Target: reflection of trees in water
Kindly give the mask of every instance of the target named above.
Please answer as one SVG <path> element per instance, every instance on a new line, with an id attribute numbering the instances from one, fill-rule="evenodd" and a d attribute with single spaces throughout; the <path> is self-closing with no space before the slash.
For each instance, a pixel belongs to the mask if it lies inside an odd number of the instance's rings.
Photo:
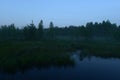
<path id="1" fill-rule="evenodd" d="M 99 54 L 100 53 L 96 54 L 98 53 L 95 54 L 87 52 L 81 51 L 80 55 L 79 56 L 79 60 L 82 61 L 86 58 L 90 61 L 91 61 L 92 57 L 96 57 L 97 59 L 97 57 L 103 59 L 107 59 L 116 58 L 120 59 L 119 54 L 109 54 L 111 53 L 107 54 L 101 54 L 103 53 Z"/>
<path id="2" fill-rule="evenodd" d="M 91 55 L 85 53 L 81 51 L 81 52 L 79 56 L 79 60 L 82 61 L 86 58 L 88 58 L 90 62 L 91 58 Z"/>

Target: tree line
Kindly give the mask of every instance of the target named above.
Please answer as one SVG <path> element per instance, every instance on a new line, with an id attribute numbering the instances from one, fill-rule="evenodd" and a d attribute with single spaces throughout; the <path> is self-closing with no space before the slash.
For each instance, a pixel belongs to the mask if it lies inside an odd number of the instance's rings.
<path id="1" fill-rule="evenodd" d="M 33 22 L 33 20 L 31 24 L 27 25 L 22 28 L 17 28 L 14 24 L 8 25 L 2 25 L 0 28 L 0 41 L 8 41 L 6 40 L 10 41 L 19 40 L 17 41 L 26 40 L 38 40 L 49 39 L 47 40 L 54 39 L 58 39 L 73 40 L 73 39 L 78 40 L 88 39 L 109 40 L 118 40 L 119 42 L 120 38 L 120 26 L 118 26 L 114 23 L 111 23 L 109 20 L 101 22 L 102 23 L 94 22 L 96 23 L 90 22 L 89 21 L 86 25 L 76 26 L 72 25 L 63 27 L 54 26 L 53 22 L 50 22 L 49 27 L 50 28 L 44 28 L 43 20 L 41 20 L 38 25 L 38 27 L 35 26 Z"/>

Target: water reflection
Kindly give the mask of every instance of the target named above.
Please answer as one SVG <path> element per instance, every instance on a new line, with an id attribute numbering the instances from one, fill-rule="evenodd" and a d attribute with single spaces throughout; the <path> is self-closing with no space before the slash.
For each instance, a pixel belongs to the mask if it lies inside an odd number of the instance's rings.
<path id="1" fill-rule="evenodd" d="M 81 51 L 79 55 L 79 60 L 82 61 L 87 58 L 90 62 L 93 57 L 104 59 L 120 59 L 119 55 L 117 54 L 112 55 L 108 53 L 109 54 L 102 55 L 104 54 L 96 54 L 98 53 L 94 54 L 90 53 L 86 53 L 82 51 Z M 117 55 L 118 55 L 118 56 L 117 57 Z"/>
<path id="2" fill-rule="evenodd" d="M 26 68 L 15 69 L 15 73 L 13 74 L 6 72 L 8 73 L 3 73 L 4 71 L 0 73 L 0 80 L 4 79 L 5 80 L 37 80 L 82 80 L 80 79 L 85 80 L 120 80 L 119 73 L 120 75 L 120 59 L 116 58 L 110 58 L 98 57 L 82 53 L 81 51 L 75 51 L 77 52 L 72 52 L 72 53 L 69 59 L 71 60 L 71 62 L 65 63 L 53 64 L 39 65 L 35 66 L 35 65 L 31 67 L 30 66 L 24 67 Z"/>
<path id="3" fill-rule="evenodd" d="M 86 58 L 88 58 L 88 61 L 91 61 L 92 56 L 88 54 L 84 53 L 81 51 L 81 53 L 79 55 L 79 60 L 82 61 Z"/>

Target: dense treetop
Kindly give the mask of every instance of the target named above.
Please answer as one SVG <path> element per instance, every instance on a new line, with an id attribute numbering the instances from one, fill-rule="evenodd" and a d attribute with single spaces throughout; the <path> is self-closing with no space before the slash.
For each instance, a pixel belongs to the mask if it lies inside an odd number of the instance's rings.
<path id="1" fill-rule="evenodd" d="M 34 40 L 51 39 L 59 39 L 72 40 L 74 40 L 72 39 L 77 40 L 92 39 L 99 40 L 118 40 L 119 42 L 120 38 L 120 26 L 117 26 L 117 25 L 110 22 L 109 20 L 101 22 L 102 23 L 94 22 L 96 23 L 90 22 L 89 22 L 84 26 L 85 25 L 77 26 L 72 25 L 67 27 L 62 27 L 54 26 L 53 22 L 50 22 L 49 28 L 45 29 L 44 27 L 43 20 L 41 20 L 38 25 L 38 27 L 35 26 L 32 20 L 32 23 L 26 26 L 21 29 L 16 27 L 14 24 L 8 25 L 2 25 L 0 28 L 0 41 L 13 40 L 13 41 L 16 40 L 20 41 L 23 40 Z"/>

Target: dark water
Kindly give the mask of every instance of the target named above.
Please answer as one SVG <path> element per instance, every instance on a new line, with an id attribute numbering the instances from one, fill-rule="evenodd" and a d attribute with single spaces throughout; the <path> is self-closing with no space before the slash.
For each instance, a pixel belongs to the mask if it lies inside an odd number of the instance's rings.
<path id="1" fill-rule="evenodd" d="M 61 67 L 57 67 L 53 66 L 45 68 L 41 68 L 39 69 L 35 67 L 31 69 L 29 69 L 24 72 L 19 72 L 19 71 L 14 74 L 6 73 L 1 72 L 0 75 L 0 80 L 120 80 L 120 59 L 112 58 L 103 58 L 92 56 L 87 56 L 85 57 L 79 56 L 79 52 L 77 52 L 72 54 L 71 59 L 74 59 L 75 63 L 75 65 L 73 66 Z"/>

